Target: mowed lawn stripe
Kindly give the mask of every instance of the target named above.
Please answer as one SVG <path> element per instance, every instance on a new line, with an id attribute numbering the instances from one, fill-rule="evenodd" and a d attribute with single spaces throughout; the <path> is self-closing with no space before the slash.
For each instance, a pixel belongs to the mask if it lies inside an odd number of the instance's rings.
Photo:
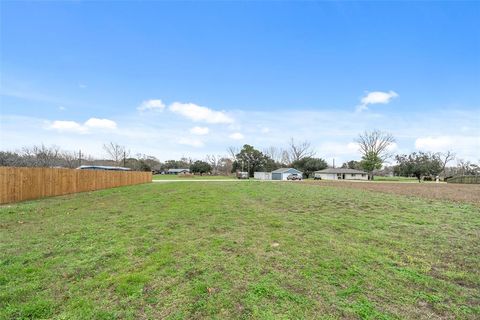
<path id="1" fill-rule="evenodd" d="M 0 319 L 33 318 L 157 319 L 210 318 L 268 319 L 289 318 L 368 318 L 388 319 L 475 318 L 479 316 L 480 208 L 467 204 L 425 200 L 359 190 L 309 186 L 304 184 L 248 182 L 232 184 L 210 182 L 138 185 L 27 202 L 0 207 Z"/>

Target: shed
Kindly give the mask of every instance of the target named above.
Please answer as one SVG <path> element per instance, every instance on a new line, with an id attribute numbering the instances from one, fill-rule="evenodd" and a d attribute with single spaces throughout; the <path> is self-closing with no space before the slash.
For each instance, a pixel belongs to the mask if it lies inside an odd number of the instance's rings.
<path id="1" fill-rule="evenodd" d="M 368 180 L 368 175 L 366 172 L 359 170 L 343 168 L 328 168 L 323 170 L 317 171 L 313 174 L 315 179 L 331 180 Z"/>
<path id="2" fill-rule="evenodd" d="M 287 180 L 287 177 L 292 174 L 296 174 L 300 176 L 301 177 L 303 176 L 303 172 L 293 168 L 282 168 L 272 171 L 271 175 L 271 179 L 274 180 Z"/>

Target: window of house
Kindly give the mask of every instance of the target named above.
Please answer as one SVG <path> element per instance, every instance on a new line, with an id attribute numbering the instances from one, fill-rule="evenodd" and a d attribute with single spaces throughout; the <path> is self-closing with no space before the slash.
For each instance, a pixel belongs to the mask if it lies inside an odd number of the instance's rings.
<path id="1" fill-rule="evenodd" d="M 355 177 L 357 175 L 355 174 L 351 174 L 351 177 Z"/>

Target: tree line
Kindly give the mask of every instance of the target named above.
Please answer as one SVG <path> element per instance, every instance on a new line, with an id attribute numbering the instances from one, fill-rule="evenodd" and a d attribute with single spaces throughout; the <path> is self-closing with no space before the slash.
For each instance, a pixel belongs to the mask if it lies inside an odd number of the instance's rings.
<path id="1" fill-rule="evenodd" d="M 49 146 L 41 145 L 23 148 L 18 152 L 0 151 L 0 166 L 37 167 L 56 167 L 75 168 L 81 165 L 109 165 L 129 167 L 133 170 L 161 172 L 170 169 L 188 169 L 192 172 L 202 174 L 227 175 L 239 171 L 248 172 L 249 176 L 253 177 L 255 171 L 271 171 L 284 167 L 293 167 L 303 172 L 306 178 L 310 177 L 314 172 L 329 167 L 324 158 L 316 157 L 316 153 L 309 141 L 296 141 L 292 138 L 288 141 L 286 149 L 273 146 L 260 150 L 246 143 L 242 148 L 232 147 L 227 148 L 227 155 L 207 155 L 202 161 L 184 157 L 178 160 L 169 160 L 162 162 L 153 156 L 142 154 L 132 154 L 125 146 L 112 142 L 103 145 L 103 149 L 106 155 L 103 159 L 94 158 L 79 151 L 66 151 L 56 146 Z M 378 130 L 361 132 L 354 141 L 358 144 L 362 159 L 347 161 L 341 167 L 366 171 L 371 179 L 381 171 L 398 176 L 415 177 L 420 180 L 426 177 L 464 175 L 480 175 L 479 165 L 458 158 L 456 168 L 447 165 L 457 157 L 450 151 L 443 153 L 425 152 L 421 151 L 408 154 L 399 154 L 395 155 L 391 152 L 395 139 L 392 134 Z M 391 159 L 397 163 L 392 166 L 384 166 L 385 162 Z"/>

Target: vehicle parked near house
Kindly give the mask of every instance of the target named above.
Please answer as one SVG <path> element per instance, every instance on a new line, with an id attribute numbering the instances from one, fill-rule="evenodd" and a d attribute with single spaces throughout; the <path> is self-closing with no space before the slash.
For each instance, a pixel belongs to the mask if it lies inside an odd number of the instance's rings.
<path id="1" fill-rule="evenodd" d="M 291 175 L 287 176 L 287 180 L 302 180 L 302 175 L 296 173 L 292 173 L 294 174 L 289 174 Z"/>
<path id="2" fill-rule="evenodd" d="M 249 173 L 247 172 L 237 172 L 236 175 L 237 178 L 240 179 L 249 179 Z"/>

